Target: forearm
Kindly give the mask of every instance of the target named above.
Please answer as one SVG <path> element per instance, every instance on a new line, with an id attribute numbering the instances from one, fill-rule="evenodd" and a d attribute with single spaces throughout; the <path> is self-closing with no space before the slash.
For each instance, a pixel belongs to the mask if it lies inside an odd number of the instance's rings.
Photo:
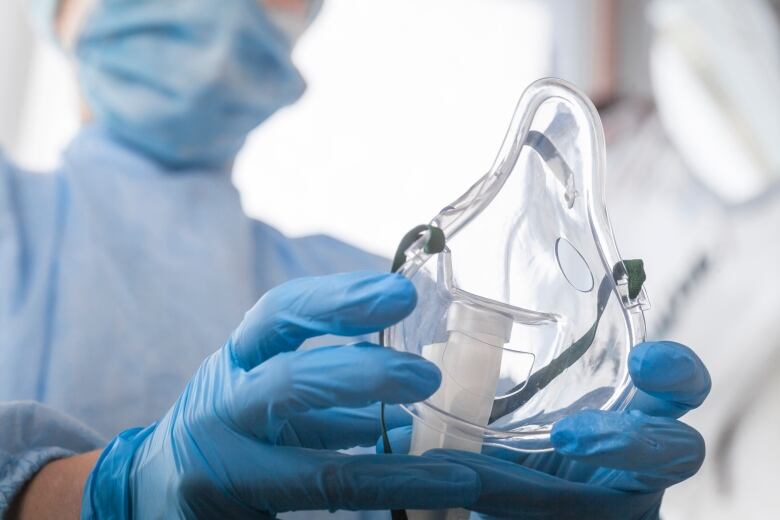
<path id="1" fill-rule="evenodd" d="M 101 452 L 98 450 L 54 461 L 43 467 L 25 487 L 16 499 L 9 513 L 9 519 L 16 520 L 55 518 L 79 518 L 81 509 L 81 502 L 85 483 Z"/>

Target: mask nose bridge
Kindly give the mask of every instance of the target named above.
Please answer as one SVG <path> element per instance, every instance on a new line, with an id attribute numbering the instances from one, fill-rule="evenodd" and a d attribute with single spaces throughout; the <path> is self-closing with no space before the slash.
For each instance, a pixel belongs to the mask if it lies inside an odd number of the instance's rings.
<path id="1" fill-rule="evenodd" d="M 547 166 L 565 190 L 564 199 L 568 209 L 572 209 L 578 194 L 575 182 L 575 174 L 562 154 L 550 138 L 544 133 L 532 129 L 528 133 L 524 144 L 537 153 L 540 158 Z"/>

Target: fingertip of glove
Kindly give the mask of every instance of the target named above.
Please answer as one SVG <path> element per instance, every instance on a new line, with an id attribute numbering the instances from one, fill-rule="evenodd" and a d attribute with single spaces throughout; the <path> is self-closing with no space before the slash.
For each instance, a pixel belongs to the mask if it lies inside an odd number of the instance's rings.
<path id="1" fill-rule="evenodd" d="M 550 440 L 554 450 L 562 454 L 572 454 L 577 452 L 578 447 L 577 436 L 575 432 L 573 431 L 571 421 L 568 421 L 569 418 L 565 418 L 555 423 L 551 431 Z"/>
<path id="2" fill-rule="evenodd" d="M 350 300 L 358 301 L 365 305 L 366 317 L 378 325 L 387 326 L 404 318 L 412 312 L 417 303 L 417 294 L 414 284 L 404 276 L 394 273 L 364 272 L 348 273 L 350 284 L 347 292 L 351 295 Z"/>
<path id="3" fill-rule="evenodd" d="M 384 274 L 386 282 L 391 289 L 390 293 L 396 300 L 399 306 L 408 309 L 410 313 L 417 303 L 417 292 L 413 283 L 403 275 L 395 273 Z"/>
<path id="4" fill-rule="evenodd" d="M 441 383 L 442 375 L 440 368 L 434 363 L 419 357 L 414 362 L 409 364 L 409 365 L 418 377 L 427 384 L 426 390 L 430 392 L 429 396 L 438 389 Z"/>
<path id="5" fill-rule="evenodd" d="M 412 391 L 411 395 L 408 395 L 404 392 L 405 399 L 411 399 L 411 401 L 401 401 L 404 402 L 414 402 L 425 399 L 430 396 L 440 387 L 442 376 L 440 369 L 433 363 L 419 356 L 407 353 L 399 353 L 395 352 L 397 359 L 395 366 L 388 367 L 395 375 L 394 379 L 407 386 L 407 390 Z"/>
<path id="6" fill-rule="evenodd" d="M 642 343 L 633 349 L 629 358 L 629 372 L 635 384 L 643 390 L 651 392 L 661 392 L 692 388 L 692 384 L 699 386 L 696 391 L 704 396 L 708 394 L 711 387 L 711 382 L 709 374 L 703 363 L 693 350 L 682 344 L 670 341 L 659 341 Z"/>
<path id="7" fill-rule="evenodd" d="M 692 433 L 692 448 L 686 451 L 690 454 L 691 459 L 688 473 L 685 478 L 689 478 L 696 474 L 701 469 L 706 457 L 706 442 L 702 434 L 697 430 L 691 427 Z"/>

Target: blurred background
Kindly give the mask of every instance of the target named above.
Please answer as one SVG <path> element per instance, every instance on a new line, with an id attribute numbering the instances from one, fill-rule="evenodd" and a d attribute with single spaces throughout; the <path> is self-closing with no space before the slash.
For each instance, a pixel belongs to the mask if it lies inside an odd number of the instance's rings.
<path id="1" fill-rule="evenodd" d="M 648 337 L 674 339 L 693 346 L 710 367 L 715 385 L 710 400 L 689 419 L 708 439 L 708 460 L 698 476 L 668 492 L 663 518 L 769 518 L 780 511 L 777 434 L 780 427 L 780 283 L 778 227 L 780 223 L 780 101 L 780 6 L 768 0 L 636 0 L 328 0 L 317 20 L 300 41 L 294 56 L 309 86 L 300 102 L 277 113 L 252 134 L 239 158 L 234 177 L 247 213 L 291 235 L 325 233 L 388 257 L 401 236 L 414 225 L 431 218 L 443 204 L 457 197 L 489 168 L 522 90 L 536 78 L 553 75 L 573 82 L 589 93 L 601 112 L 607 136 L 609 169 L 608 200 L 618 242 L 625 257 L 645 259 L 653 308 L 648 314 Z M 79 129 L 78 93 L 68 59 L 51 44 L 37 40 L 27 22 L 21 0 L 0 3 L 0 148 L 27 168 L 46 171 L 57 167 L 59 154 Z"/>
<path id="2" fill-rule="evenodd" d="M 463 0 L 414 0 L 358 2 L 339 0 L 326 2 L 317 20 L 297 45 L 294 57 L 309 86 L 301 101 L 275 115 L 252 135 L 238 162 L 235 177 L 248 213 L 294 235 L 324 232 L 385 255 L 391 255 L 400 236 L 422 219 L 429 219 L 444 201 L 455 198 L 491 165 L 521 91 L 534 79 L 549 74 L 552 49 L 550 15 L 541 3 L 492 0 L 485 3 Z M 0 92 L 1 141 L 5 149 L 28 167 L 47 169 L 57 164 L 59 153 L 77 131 L 79 115 L 76 88 L 68 65 L 61 52 L 46 43 L 36 42 L 27 27 L 21 2 L 3 2 L 3 23 L 2 68 L 10 72 Z M 280 192 L 296 192 L 296 198 L 278 198 Z"/>

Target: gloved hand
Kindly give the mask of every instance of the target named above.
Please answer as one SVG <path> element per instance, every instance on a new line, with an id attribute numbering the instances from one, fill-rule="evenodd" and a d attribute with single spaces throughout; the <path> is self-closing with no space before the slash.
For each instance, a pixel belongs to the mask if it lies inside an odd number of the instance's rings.
<path id="1" fill-rule="evenodd" d="M 444 461 L 457 462 L 476 471 L 481 481 L 481 494 L 471 510 L 501 518 L 630 520 L 635 519 L 657 519 L 664 489 L 693 476 L 702 464 L 705 452 L 704 440 L 697 431 L 676 419 L 702 403 L 710 390 L 711 382 L 705 366 L 690 348 L 672 342 L 654 342 L 637 345 L 630 354 L 629 370 L 637 391 L 627 410 L 622 412 L 586 411 L 569 416 L 555 424 L 551 436 L 554 452 L 519 454 L 505 450 L 486 450 L 482 455 L 450 450 L 432 450 L 425 455 Z M 390 431 L 390 439 L 395 453 L 408 450 L 411 426 Z"/>
<path id="2" fill-rule="evenodd" d="M 441 382 L 438 368 L 421 358 L 365 343 L 292 352 L 307 338 L 328 333 L 349 336 L 376 332 L 405 317 L 417 303 L 413 285 L 399 275 L 355 273 L 295 280 L 271 290 L 251 309 L 225 346 L 205 360 L 173 407 L 157 424 L 120 433 L 103 452 L 89 478 L 82 503 L 82 518 L 168 518 L 178 516 L 201 518 L 262 517 L 289 510 L 338 509 L 442 508 L 470 505 L 479 491 L 475 472 L 456 462 L 403 455 L 348 455 L 330 450 L 373 444 L 379 433 L 377 402 L 400 403 L 422 400 L 432 394 Z M 387 418 L 398 426 L 406 415 L 394 409 Z"/>

